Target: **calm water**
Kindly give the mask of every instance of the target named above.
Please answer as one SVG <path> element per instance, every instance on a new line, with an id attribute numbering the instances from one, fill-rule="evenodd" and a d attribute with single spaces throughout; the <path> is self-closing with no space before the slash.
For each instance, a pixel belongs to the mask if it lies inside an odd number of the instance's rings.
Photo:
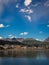
<path id="1" fill-rule="evenodd" d="M 22 52 L 18 51 L 11 51 L 13 50 L 8 51 L 4 50 L 6 51 L 0 51 L 0 65 L 49 65 L 49 51 L 20 51 Z"/>

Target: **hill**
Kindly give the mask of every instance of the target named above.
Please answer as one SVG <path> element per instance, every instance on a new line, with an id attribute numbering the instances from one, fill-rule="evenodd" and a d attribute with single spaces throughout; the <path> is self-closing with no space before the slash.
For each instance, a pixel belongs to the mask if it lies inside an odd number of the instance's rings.
<path id="1" fill-rule="evenodd" d="M 44 40 L 45 42 L 49 42 L 49 37 Z"/>

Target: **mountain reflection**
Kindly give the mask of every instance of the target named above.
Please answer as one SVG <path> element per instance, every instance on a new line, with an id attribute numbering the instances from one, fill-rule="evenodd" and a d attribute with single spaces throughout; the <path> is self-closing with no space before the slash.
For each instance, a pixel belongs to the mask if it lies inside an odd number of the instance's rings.
<path id="1" fill-rule="evenodd" d="M 20 58 L 25 57 L 27 57 L 30 58 L 28 57 L 33 58 L 37 58 L 37 59 L 41 58 L 41 59 L 45 58 L 49 58 L 49 51 L 22 51 L 10 50 L 3 50 L 1 51 L 0 52 L 0 57 L 15 57 L 19 58 L 22 57 Z"/>

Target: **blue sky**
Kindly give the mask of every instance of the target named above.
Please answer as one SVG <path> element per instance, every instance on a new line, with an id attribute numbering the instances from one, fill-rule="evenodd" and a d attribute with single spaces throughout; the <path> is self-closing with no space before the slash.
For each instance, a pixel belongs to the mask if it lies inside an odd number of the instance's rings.
<path id="1" fill-rule="evenodd" d="M 25 38 L 33 38 L 37 40 L 43 40 L 48 37 L 49 37 L 49 0 L 0 0 L 0 38 L 11 38 L 15 37 L 22 38 L 20 37 Z"/>

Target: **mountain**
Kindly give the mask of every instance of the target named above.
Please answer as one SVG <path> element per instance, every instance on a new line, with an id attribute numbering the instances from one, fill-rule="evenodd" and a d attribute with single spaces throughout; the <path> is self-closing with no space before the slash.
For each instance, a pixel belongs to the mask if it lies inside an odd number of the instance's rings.
<path id="1" fill-rule="evenodd" d="M 48 38 L 44 41 L 39 41 L 32 38 L 25 38 L 27 39 L 19 38 L 15 38 L 9 39 L 11 38 L 8 38 L 0 40 L 0 45 L 7 45 L 5 44 L 10 45 L 15 45 L 28 46 L 34 46 L 39 47 L 49 45 L 49 38 Z"/>
<path id="2" fill-rule="evenodd" d="M 17 41 L 22 42 L 25 40 L 22 38 L 17 38 Z"/>
<path id="3" fill-rule="evenodd" d="M 24 39 L 22 38 L 7 38 L 4 40 L 9 41 L 16 41 L 23 42 Z"/>
<path id="4" fill-rule="evenodd" d="M 49 42 L 49 37 L 44 40 L 45 42 Z"/>
<path id="5" fill-rule="evenodd" d="M 7 40 L 0 40 L 0 45 L 25 45 L 21 42 L 17 41 L 13 41 L 9 40 L 11 41 Z"/>
<path id="6" fill-rule="evenodd" d="M 19 38 L 11 38 L 13 39 L 5 38 L 7 39 L 0 40 L 0 45 L 4 45 L 7 44 L 12 45 L 10 44 L 15 45 L 25 45 L 23 46 L 27 45 L 25 46 L 31 46 L 36 45 L 36 46 L 42 42 L 35 40 L 31 38 L 25 38 L 27 39 Z"/>
<path id="7" fill-rule="evenodd" d="M 27 38 L 25 39 L 24 39 L 23 43 L 29 46 L 37 46 L 37 47 L 42 45 L 44 43 L 42 41 L 38 41 L 32 38 Z"/>
<path id="8" fill-rule="evenodd" d="M 11 40 L 16 41 L 16 38 L 11 38 Z"/>

